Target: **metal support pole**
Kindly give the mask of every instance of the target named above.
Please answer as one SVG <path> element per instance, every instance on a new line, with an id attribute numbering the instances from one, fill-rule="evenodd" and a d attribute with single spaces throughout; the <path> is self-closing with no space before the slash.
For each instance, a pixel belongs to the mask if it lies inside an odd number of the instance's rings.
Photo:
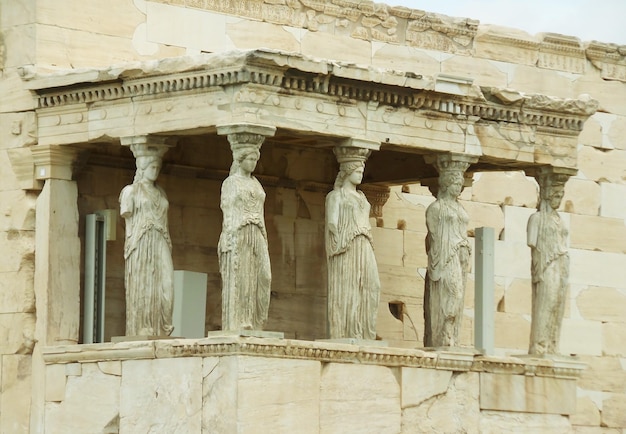
<path id="1" fill-rule="evenodd" d="M 494 300 L 494 252 L 495 242 L 494 229 L 489 227 L 476 228 L 475 235 L 475 327 L 474 333 L 475 339 L 475 347 L 484 354 L 491 355 L 494 353 L 494 319 L 495 315 Z"/>

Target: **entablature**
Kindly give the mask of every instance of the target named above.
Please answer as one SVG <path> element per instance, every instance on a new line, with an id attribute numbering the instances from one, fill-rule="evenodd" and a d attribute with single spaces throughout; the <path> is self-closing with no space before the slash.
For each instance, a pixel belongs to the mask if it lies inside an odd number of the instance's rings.
<path id="1" fill-rule="evenodd" d="M 523 168 L 538 165 L 550 165 L 576 168 L 577 137 L 586 120 L 597 108 L 597 102 L 586 95 L 575 99 L 560 99 L 542 95 L 526 95 L 512 90 L 480 87 L 465 79 L 455 80 L 448 76 L 425 77 L 421 75 L 307 58 L 303 56 L 267 50 L 252 50 L 185 58 L 167 59 L 100 71 L 34 78 L 27 85 L 38 94 L 39 144 L 64 144 L 107 141 L 116 142 L 121 137 L 143 134 L 184 135 L 215 132 L 216 125 L 238 122 L 247 122 L 274 126 L 283 132 L 333 138 L 360 138 L 380 142 L 383 148 L 409 153 L 454 152 L 475 155 L 498 168 Z"/>

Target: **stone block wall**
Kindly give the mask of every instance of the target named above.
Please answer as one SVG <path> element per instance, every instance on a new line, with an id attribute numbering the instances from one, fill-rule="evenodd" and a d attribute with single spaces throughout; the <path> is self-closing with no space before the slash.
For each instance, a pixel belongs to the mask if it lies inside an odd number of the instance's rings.
<path id="1" fill-rule="evenodd" d="M 46 371 L 45 433 L 67 432 L 68 428 L 81 432 L 128 433 L 147 432 L 242 433 L 272 432 L 319 433 L 416 433 L 449 432 L 485 433 L 518 432 L 521 426 L 528 433 L 568 433 L 573 429 L 567 417 L 575 410 L 575 377 L 578 367 L 509 358 L 487 358 L 466 353 L 429 352 L 335 343 L 216 336 L 199 340 L 108 343 L 49 348 L 45 351 Z"/>
<path id="2" fill-rule="evenodd" d="M 578 383 L 578 412 L 570 418 L 578 432 L 596 432 L 626 429 L 626 124 L 626 76 L 622 53 L 610 45 L 550 34 L 534 36 L 512 29 L 478 26 L 474 20 L 461 19 L 455 24 L 445 17 L 368 3 L 357 11 L 328 2 L 328 9 L 303 6 L 303 2 L 248 1 L 242 10 L 233 2 L 90 0 L 75 2 L 10 0 L 0 3 L 0 207 L 0 342 L 7 342 L 0 347 L 0 432 L 28 432 L 33 340 L 36 318 L 34 306 L 35 205 L 39 187 L 28 172 L 29 147 L 38 142 L 33 99 L 27 83 L 37 74 L 212 51 L 264 47 L 426 75 L 445 73 L 473 79 L 476 86 L 510 87 L 518 91 L 574 98 L 585 92 L 600 102 L 600 110 L 587 121 L 578 141 L 578 174 L 567 183 L 561 213 L 570 230 L 571 285 L 561 345 L 562 353 L 576 355 L 589 366 Z M 269 143 L 263 149 L 260 169 L 268 195 L 266 208 L 275 285 L 268 328 L 284 331 L 288 337 L 311 339 L 325 335 L 323 224 L 324 191 L 293 185 L 271 185 L 272 170 L 287 169 L 274 175 L 293 180 L 313 180 L 329 186 L 337 169 L 329 152 L 294 153 Z M 537 184 L 518 170 L 499 173 L 478 173 L 461 197 L 470 217 L 469 234 L 478 226 L 493 226 L 499 236 L 496 247 L 496 344 L 498 355 L 523 353 L 527 350 L 530 320 L 529 251 L 525 243 L 525 224 L 537 201 Z M 426 266 L 424 210 L 433 199 L 425 187 L 415 184 L 394 187 L 373 232 L 383 289 L 378 322 L 378 335 L 396 347 L 420 347 L 423 334 L 422 303 L 424 271 Z M 231 161 L 224 142 L 201 155 L 206 159 L 197 163 L 216 171 L 210 177 L 184 176 L 184 167 L 166 167 L 160 179 L 170 198 L 170 230 L 175 241 L 175 268 L 208 273 L 207 330 L 218 329 L 220 312 L 219 277 L 215 248 L 220 227 L 219 184 Z M 116 207 L 119 190 L 132 180 L 133 167 L 114 168 L 92 160 L 77 173 L 81 234 L 85 213 Z M 122 248 L 124 231 L 119 219 L 116 242 L 109 242 L 107 337 L 123 334 L 124 317 Z M 103 389 L 120 383 L 119 367 L 115 362 L 82 367 L 89 376 L 103 376 Z M 471 347 L 473 320 L 473 283 L 469 281 L 461 342 Z M 491 418 L 494 427 L 521 422 L 517 415 L 483 411 L 480 419 Z M 526 426 L 562 425 L 562 417 L 534 415 L 523 420 Z M 170 162 L 190 160 L 183 153 L 200 144 L 182 143 L 166 157 Z M 117 427 L 113 415 L 103 414 L 103 426 Z M 404 308 L 393 316 L 389 303 Z M 71 367 L 67 378 L 81 377 Z"/>

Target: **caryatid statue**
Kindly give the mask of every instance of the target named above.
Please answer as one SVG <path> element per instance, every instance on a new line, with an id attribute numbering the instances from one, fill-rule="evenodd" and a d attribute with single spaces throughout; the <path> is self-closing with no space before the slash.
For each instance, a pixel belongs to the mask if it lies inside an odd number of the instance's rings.
<path id="1" fill-rule="evenodd" d="M 222 184 L 220 206 L 223 213 L 223 223 L 218 245 L 218 254 L 222 285 L 222 330 L 234 331 L 243 330 L 262 330 L 268 317 L 271 286 L 271 272 L 267 233 L 264 216 L 265 191 L 258 180 L 252 174 L 255 169 L 260 156 L 260 149 L 265 137 L 273 135 L 276 128 L 244 124 L 222 126 L 218 127 L 218 134 L 226 134 L 233 154 L 233 161 L 229 175 Z"/>
<path id="2" fill-rule="evenodd" d="M 164 190 L 156 183 L 162 164 L 162 157 L 168 147 L 162 138 L 144 137 L 128 137 L 122 140 L 123 144 L 129 144 L 136 160 L 136 172 L 133 183 L 123 188 L 119 197 L 121 217 L 125 218 L 125 241 L 124 252 L 125 264 L 126 336 L 168 336 L 173 332 L 172 318 L 174 297 L 173 278 L 172 246 L 168 226 L 168 210 L 169 204 Z"/>
<path id="3" fill-rule="evenodd" d="M 478 158 L 466 156 L 445 154 L 436 156 L 427 162 L 434 164 L 439 173 L 437 199 L 429 205 L 426 211 L 426 224 L 428 232 L 426 238 L 426 250 L 428 258 L 428 266 L 425 280 L 424 303 L 425 332 L 424 347 L 459 346 L 459 332 L 462 321 L 467 274 L 470 269 L 471 248 L 467 235 L 468 215 L 457 199 L 463 190 L 465 170 Z"/>
<path id="4" fill-rule="evenodd" d="M 527 227 L 527 243 L 531 249 L 532 301 L 532 315 L 529 354 L 533 355 L 558 354 L 560 333 L 569 282 L 569 257 L 567 243 L 568 232 L 557 211 L 564 195 L 564 186 L 570 175 L 562 173 L 556 173 L 550 169 L 544 169 L 535 176 L 540 188 L 540 199 L 537 212 L 530 216 Z"/>
<path id="5" fill-rule="evenodd" d="M 350 338 L 372 340 L 376 339 L 376 322 L 380 293 L 380 283 L 377 265 L 374 253 L 370 222 L 370 204 L 363 193 L 355 187 L 362 182 L 366 159 L 372 151 L 363 148 L 344 146 L 338 146 L 333 149 L 341 167 L 335 181 L 333 190 L 326 196 L 326 248 L 328 272 L 328 318 L 329 338 L 334 339 Z"/>

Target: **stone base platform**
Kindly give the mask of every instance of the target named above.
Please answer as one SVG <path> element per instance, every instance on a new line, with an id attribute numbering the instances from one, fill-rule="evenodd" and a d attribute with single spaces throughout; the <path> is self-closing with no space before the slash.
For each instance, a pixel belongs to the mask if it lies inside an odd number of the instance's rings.
<path id="1" fill-rule="evenodd" d="M 45 419 L 46 432 L 66 432 L 70 426 L 77 432 L 147 433 L 152 432 L 219 433 L 414 433 L 447 432 L 487 433 L 512 432 L 524 426 L 524 432 L 570 432 L 571 428 L 568 416 L 575 411 L 576 381 L 585 365 L 575 361 L 490 357 L 464 352 L 429 351 L 317 341 L 305 341 L 233 335 L 196 339 L 177 339 L 47 347 L 43 350 L 46 367 L 46 390 Z"/>

